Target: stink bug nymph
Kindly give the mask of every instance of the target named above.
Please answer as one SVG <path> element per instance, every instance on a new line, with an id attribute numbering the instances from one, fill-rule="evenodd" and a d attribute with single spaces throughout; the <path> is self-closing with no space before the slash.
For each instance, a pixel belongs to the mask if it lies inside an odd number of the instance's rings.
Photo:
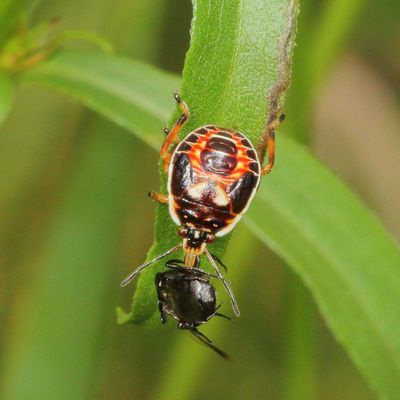
<path id="1" fill-rule="evenodd" d="M 125 286 L 141 271 L 149 265 L 182 247 L 184 252 L 184 265 L 189 268 L 197 266 L 200 255 L 205 254 L 230 296 L 234 313 L 239 316 L 240 312 L 228 282 L 224 279 L 217 264 L 219 260 L 209 252 L 206 246 L 217 238 L 225 235 L 233 229 L 249 206 L 258 188 L 261 175 L 270 172 L 274 163 L 275 141 L 275 129 L 280 120 L 268 123 L 266 132 L 268 153 L 268 164 L 263 168 L 260 162 L 260 156 L 249 139 L 242 133 L 236 130 L 207 125 L 200 127 L 191 132 L 170 152 L 170 148 L 177 140 L 178 134 L 189 117 L 189 108 L 176 92 L 174 96 L 181 111 L 181 115 L 171 130 L 165 129 L 167 136 L 161 148 L 164 169 L 168 177 L 168 194 L 151 192 L 150 196 L 157 201 L 168 205 L 171 218 L 180 227 L 178 231 L 184 241 L 152 260 L 140 266 L 125 279 L 121 285 Z"/>

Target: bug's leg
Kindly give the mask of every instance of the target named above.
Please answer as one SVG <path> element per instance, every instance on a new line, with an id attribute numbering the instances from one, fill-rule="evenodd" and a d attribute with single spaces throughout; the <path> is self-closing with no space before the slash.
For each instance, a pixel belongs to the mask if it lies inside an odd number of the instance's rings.
<path id="1" fill-rule="evenodd" d="M 148 191 L 148 196 L 153 200 L 163 204 L 168 204 L 168 195 L 159 193 L 158 192 L 150 191 L 149 193 Z"/>
<path id="2" fill-rule="evenodd" d="M 237 303 L 232 290 L 230 286 L 228 281 L 224 278 L 219 269 L 214 259 L 211 255 L 207 249 L 205 249 L 205 253 L 210 262 L 214 269 L 217 275 L 222 281 L 222 283 L 225 289 L 228 293 L 231 301 L 232 308 L 236 316 L 239 317 L 240 315 L 240 311 Z"/>
<path id="3" fill-rule="evenodd" d="M 174 97 L 177 102 L 182 114 L 181 115 L 176 122 L 169 132 L 162 146 L 161 151 L 161 156 L 163 159 L 163 163 L 165 172 L 167 172 L 171 158 L 171 154 L 172 153 L 168 152 L 170 146 L 176 141 L 178 133 L 182 127 L 189 117 L 189 109 L 186 103 L 182 101 L 178 93 L 174 93 Z M 167 132 L 165 129 L 164 131 L 166 134 Z"/>
<path id="4" fill-rule="evenodd" d="M 274 164 L 275 158 L 275 131 L 278 126 L 282 123 L 285 118 L 285 114 L 281 114 L 278 118 L 273 120 L 269 122 L 266 129 L 267 137 L 268 164 L 261 171 L 262 175 L 268 174 L 272 169 Z"/>

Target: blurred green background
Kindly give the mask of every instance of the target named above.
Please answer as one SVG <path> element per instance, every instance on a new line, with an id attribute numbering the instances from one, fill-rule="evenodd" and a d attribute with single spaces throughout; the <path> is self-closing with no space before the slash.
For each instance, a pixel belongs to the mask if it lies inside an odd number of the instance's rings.
<path id="1" fill-rule="evenodd" d="M 226 264 L 248 271 L 243 280 L 235 283 L 236 295 L 241 306 L 242 317 L 233 321 L 213 320 L 205 329 L 219 346 L 231 354 L 234 361 L 228 365 L 172 325 L 153 330 L 128 325 L 118 326 L 115 321 L 115 306 L 130 304 L 133 288 L 121 290 L 118 284 L 132 268 L 142 262 L 152 241 L 154 205 L 145 194 L 158 186 L 158 155 L 126 131 L 63 96 L 34 87 L 19 89 L 13 109 L 0 130 L 0 397 L 6 399 L 222 399 L 376 399 L 345 352 L 332 337 L 308 293 L 298 279 L 279 258 L 269 251 L 242 225 L 238 227 L 225 257 Z M 318 157 L 352 187 L 379 216 L 396 238 L 400 238 L 400 187 L 398 180 L 400 146 L 399 127 L 400 45 L 399 4 L 394 1 L 307 1 L 302 2 L 295 53 L 292 85 L 287 97 L 287 124 L 299 132 L 300 139 L 310 143 Z M 192 7 L 189 1 L 157 0 L 89 0 L 82 2 L 59 0 L 44 0 L 34 9 L 33 22 L 61 16 L 60 29 L 78 29 L 96 31 L 112 42 L 117 53 L 146 61 L 180 75 L 188 46 Z M 312 58 L 325 57 L 328 66 L 322 71 L 314 71 Z M 313 90 L 312 104 L 302 104 L 302 94 Z M 324 55 L 325 42 L 337 41 L 330 54 Z"/>

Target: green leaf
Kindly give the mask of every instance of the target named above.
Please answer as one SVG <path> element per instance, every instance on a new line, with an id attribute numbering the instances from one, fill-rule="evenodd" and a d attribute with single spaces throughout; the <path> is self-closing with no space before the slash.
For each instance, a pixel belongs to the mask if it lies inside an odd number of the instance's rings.
<path id="1" fill-rule="evenodd" d="M 400 250 L 373 214 L 330 172 L 311 156 L 307 150 L 295 142 L 279 136 L 279 162 L 273 172 L 262 184 L 245 220 L 259 237 L 283 258 L 300 276 L 311 291 L 336 338 L 349 352 L 356 364 L 369 379 L 370 383 L 389 399 L 396 399 L 400 390 L 400 336 L 397 331 L 400 324 L 400 272 Z"/>
<path id="2" fill-rule="evenodd" d="M 38 83 L 75 97 L 88 106 L 97 111 L 121 126 L 133 132 L 157 150 L 162 137 L 161 128 L 169 116 L 172 104 L 171 93 L 179 87 L 180 81 L 177 77 L 143 63 L 94 51 L 64 51 L 56 54 L 48 60 L 20 76 L 21 81 L 27 83 Z"/>
<path id="3" fill-rule="evenodd" d="M 14 96 L 15 87 L 10 76 L 0 70 L 0 125 L 2 124 L 6 117 L 11 107 Z"/>

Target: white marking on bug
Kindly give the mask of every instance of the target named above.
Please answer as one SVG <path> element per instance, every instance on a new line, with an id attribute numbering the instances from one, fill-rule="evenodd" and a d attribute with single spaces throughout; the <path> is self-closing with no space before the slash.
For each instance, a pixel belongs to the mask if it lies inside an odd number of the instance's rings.
<path id="1" fill-rule="evenodd" d="M 192 185 L 188 188 L 187 192 L 189 196 L 196 200 L 201 200 L 205 192 L 209 191 L 208 187 L 209 185 L 207 181 L 202 181 L 200 182 Z"/>
<path id="2" fill-rule="evenodd" d="M 194 184 L 189 187 L 187 192 L 190 197 L 195 200 L 201 201 L 205 196 L 210 198 L 213 203 L 218 207 L 227 206 L 230 201 L 228 196 L 223 188 L 217 183 L 213 181 L 205 181 L 207 180 Z"/>
<path id="3" fill-rule="evenodd" d="M 215 195 L 213 199 L 213 202 L 218 206 L 226 206 L 228 205 L 230 201 L 228 196 L 225 191 L 220 185 L 216 184 L 215 187 L 214 192 L 215 190 Z"/>

